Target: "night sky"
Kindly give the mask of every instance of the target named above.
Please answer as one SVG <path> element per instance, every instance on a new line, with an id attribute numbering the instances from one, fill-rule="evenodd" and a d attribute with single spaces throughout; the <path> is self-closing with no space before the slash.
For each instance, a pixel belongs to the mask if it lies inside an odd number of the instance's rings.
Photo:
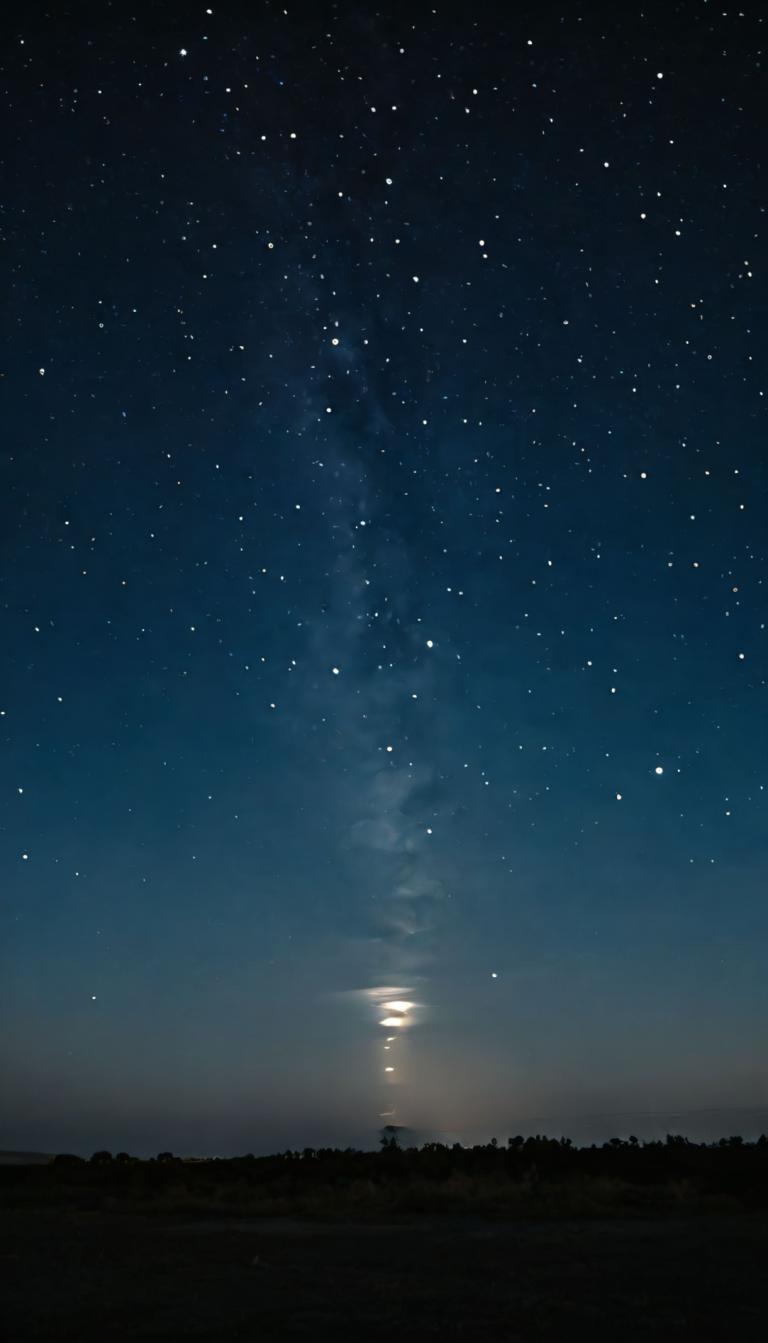
<path id="1" fill-rule="evenodd" d="M 3 43 L 4 317 L 0 598 L 2 1148 L 232 1153 L 326 1144 L 374 1146 L 384 1123 L 460 1142 L 539 1131 L 586 1140 L 622 1135 L 757 1133 L 768 1123 L 768 842 L 765 192 L 758 181 L 766 129 L 762 6 L 472 3 L 468 5 L 24 5 Z"/>

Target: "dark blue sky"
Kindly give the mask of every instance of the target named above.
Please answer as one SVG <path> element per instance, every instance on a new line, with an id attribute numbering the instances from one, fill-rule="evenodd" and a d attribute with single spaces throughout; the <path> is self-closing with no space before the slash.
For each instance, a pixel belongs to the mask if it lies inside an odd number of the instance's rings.
<path id="1" fill-rule="evenodd" d="M 674 1130 L 707 1137 L 768 1124 L 766 936 L 766 299 L 762 16 L 693 3 L 639 7 L 481 4 L 470 6 L 170 6 L 27 7 L 4 44 L 6 296 L 2 371 L 2 1063 L 8 1094 L 0 1147 L 236 1152 L 325 1143 L 371 1144 L 387 1120 L 464 1140 L 538 1129 L 583 1138 Z"/>

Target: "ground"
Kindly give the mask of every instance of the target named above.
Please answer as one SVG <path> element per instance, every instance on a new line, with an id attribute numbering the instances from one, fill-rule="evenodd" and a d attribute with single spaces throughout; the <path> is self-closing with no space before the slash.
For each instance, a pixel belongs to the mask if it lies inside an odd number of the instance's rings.
<path id="1" fill-rule="evenodd" d="M 301 1222 L 284 1219 L 164 1218 L 104 1212 L 9 1212 L 1 1222 L 8 1338 L 14 1342 L 113 1343 L 190 1339 L 203 1341 L 332 1339 L 337 1343 L 406 1343 L 431 1339 L 513 1343 L 517 1340 L 654 1340 L 741 1341 L 762 1338 L 766 1321 L 763 1276 L 768 1257 L 768 1224 L 764 1218 L 503 1222 L 448 1216 L 382 1222 Z"/>

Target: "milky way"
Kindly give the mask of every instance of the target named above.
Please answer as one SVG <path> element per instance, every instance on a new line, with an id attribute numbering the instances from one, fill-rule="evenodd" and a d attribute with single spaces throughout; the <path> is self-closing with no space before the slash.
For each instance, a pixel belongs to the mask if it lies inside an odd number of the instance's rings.
<path id="1" fill-rule="evenodd" d="M 765 202 L 757 170 L 764 146 L 763 15 L 693 3 L 638 10 L 484 4 L 462 9 L 208 7 L 64 15 L 27 6 L 4 47 L 7 304 L 3 361 L 1 799 L 3 1073 L 11 1082 L 0 1147 L 222 1152 L 375 1142 L 384 1121 L 463 1141 L 543 1128 L 585 1138 L 682 1130 L 698 1136 L 765 1126 L 766 760 Z"/>

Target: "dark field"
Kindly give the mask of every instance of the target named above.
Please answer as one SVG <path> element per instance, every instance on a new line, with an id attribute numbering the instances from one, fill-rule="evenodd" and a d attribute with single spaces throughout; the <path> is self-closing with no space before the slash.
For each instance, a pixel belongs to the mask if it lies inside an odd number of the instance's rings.
<path id="1" fill-rule="evenodd" d="M 266 1157 L 188 1163 L 165 1152 L 150 1162 L 99 1152 L 88 1162 L 64 1155 L 42 1165 L 0 1166 L 6 1334 L 14 1343 L 35 1340 L 104 1343 L 108 1340 L 347 1340 L 395 1343 L 428 1339 L 505 1340 L 723 1340 L 732 1343 L 768 1337 L 768 1142 L 731 1139 L 707 1146 L 670 1136 L 665 1143 L 618 1142 L 587 1149 L 542 1137 L 472 1148 L 434 1144 L 402 1150 L 389 1138 L 379 1153 L 309 1149 Z"/>
<path id="2" fill-rule="evenodd" d="M 7 1213 L 2 1220 L 2 1249 L 7 1317 L 6 1336 L 11 1340 L 69 1340 L 84 1343 L 130 1340 L 382 1340 L 564 1340 L 756 1340 L 764 1335 L 768 1225 L 760 1216 L 654 1220 L 489 1221 L 453 1215 L 409 1218 L 380 1224 L 348 1221 L 322 1224 L 284 1219 L 164 1218 L 154 1215 L 37 1209 Z"/>

